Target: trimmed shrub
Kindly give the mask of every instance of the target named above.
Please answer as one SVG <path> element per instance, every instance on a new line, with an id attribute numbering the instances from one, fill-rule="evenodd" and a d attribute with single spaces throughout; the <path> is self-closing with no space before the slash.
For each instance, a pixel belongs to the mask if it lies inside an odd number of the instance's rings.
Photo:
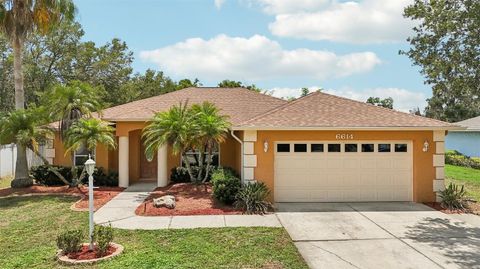
<path id="1" fill-rule="evenodd" d="M 66 254 L 73 253 L 80 251 L 82 247 L 82 241 L 84 237 L 84 233 L 80 230 L 69 230 L 63 232 L 57 236 L 56 241 L 57 247 L 65 252 Z"/>
<path id="2" fill-rule="evenodd" d="M 480 169 L 480 158 L 472 158 L 461 153 L 455 150 L 451 150 L 446 152 L 445 157 L 445 163 L 448 164 L 459 166 L 467 167 L 476 169 Z"/>
<path id="3" fill-rule="evenodd" d="M 186 168 L 184 167 L 176 167 L 171 169 L 171 171 L 170 180 L 175 183 L 187 183 L 191 182 L 190 177 Z M 197 166 L 192 166 L 192 172 L 195 179 L 198 175 L 199 167 Z M 216 166 L 210 166 L 209 175 L 207 179 L 207 182 L 211 180 L 211 176 L 212 172 L 216 169 Z"/>
<path id="4" fill-rule="evenodd" d="M 66 184 L 62 181 L 51 171 L 47 165 L 41 165 L 39 166 L 35 166 L 30 169 L 30 174 L 37 184 L 48 186 L 61 186 Z M 72 180 L 71 168 L 68 167 L 52 165 L 51 168 L 59 172 L 67 181 L 71 182 Z"/>
<path id="5" fill-rule="evenodd" d="M 108 248 L 112 242 L 114 238 L 114 231 L 111 225 L 107 226 L 100 226 L 100 225 L 95 227 L 94 234 L 94 238 L 98 250 L 97 255 L 100 257 L 104 256 L 107 252 Z"/>
<path id="6" fill-rule="evenodd" d="M 267 200 L 270 193 L 270 191 L 266 185 L 262 182 L 256 182 L 252 183 L 245 184 L 237 194 L 236 196 L 236 200 L 234 204 L 237 208 L 243 209 L 247 214 L 265 214 L 271 207 L 272 209 L 272 204 Z"/>
<path id="7" fill-rule="evenodd" d="M 109 172 L 111 173 L 106 174 L 102 167 L 98 168 L 95 168 L 93 175 L 94 182 L 94 186 L 108 186 L 113 187 L 118 186 L 118 173 L 114 172 Z M 84 178 L 80 181 L 84 184 L 88 183 L 88 174 L 86 174 Z M 79 176 L 83 169 L 83 165 L 76 168 L 78 169 L 77 174 Z"/>
<path id="8" fill-rule="evenodd" d="M 455 184 L 451 183 L 445 189 L 439 193 L 439 195 L 442 200 L 441 204 L 443 208 L 454 209 L 465 209 L 466 206 L 465 199 L 466 192 L 463 185 L 459 186 Z"/>
<path id="9" fill-rule="evenodd" d="M 211 177 L 213 195 L 215 199 L 226 204 L 231 204 L 235 202 L 235 198 L 237 194 L 241 187 L 241 182 L 233 169 L 229 168 L 218 168 L 213 171 Z"/>

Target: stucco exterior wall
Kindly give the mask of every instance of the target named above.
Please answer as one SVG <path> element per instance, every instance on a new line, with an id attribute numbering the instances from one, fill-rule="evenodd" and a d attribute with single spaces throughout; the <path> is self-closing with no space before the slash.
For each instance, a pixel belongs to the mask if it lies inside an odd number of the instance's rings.
<path id="1" fill-rule="evenodd" d="M 446 138 L 446 150 L 456 150 L 468 156 L 475 157 L 480 157 L 480 132 L 449 132 Z"/>
<path id="2" fill-rule="evenodd" d="M 433 191 L 433 184 L 435 177 L 435 169 L 433 165 L 433 156 L 436 151 L 432 131 L 257 131 L 257 140 L 254 147 L 257 160 L 257 164 L 254 170 L 254 176 L 256 180 L 264 182 L 271 189 L 271 200 L 274 200 L 274 141 L 336 141 L 336 134 L 341 133 L 353 134 L 355 140 L 411 140 L 413 144 L 413 198 L 415 202 L 430 202 L 435 201 L 435 194 Z M 426 140 L 430 145 L 428 152 L 423 152 L 423 145 Z M 263 146 L 264 142 L 268 142 L 269 146 L 269 150 L 264 153 Z"/>

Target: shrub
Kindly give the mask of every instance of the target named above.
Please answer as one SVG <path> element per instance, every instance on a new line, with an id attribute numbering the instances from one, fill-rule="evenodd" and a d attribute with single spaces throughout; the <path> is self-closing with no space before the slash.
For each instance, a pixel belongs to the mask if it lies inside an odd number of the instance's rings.
<path id="1" fill-rule="evenodd" d="M 64 182 L 59 179 L 50 169 L 53 169 L 59 172 L 67 181 L 71 182 L 72 178 L 71 169 L 68 167 L 52 165 L 53 166 L 41 165 L 39 166 L 35 166 L 30 169 L 30 174 L 35 180 L 37 184 L 48 186 L 58 186 L 65 185 Z"/>
<path id="2" fill-rule="evenodd" d="M 82 247 L 82 242 L 84 235 L 84 233 L 80 230 L 69 230 L 63 232 L 57 236 L 56 242 L 59 249 L 63 250 L 66 254 L 73 253 L 80 251 Z"/>
<path id="3" fill-rule="evenodd" d="M 480 159 L 478 158 L 472 158 L 454 150 L 451 150 L 446 152 L 445 157 L 445 163 L 448 164 L 459 166 L 467 167 L 476 169 L 480 169 Z"/>
<path id="4" fill-rule="evenodd" d="M 172 169 L 171 168 L 171 173 L 170 180 L 175 183 L 186 183 L 191 182 L 190 177 L 186 168 L 184 167 L 176 167 Z M 191 166 L 194 178 L 196 179 L 197 175 L 198 175 L 199 167 L 197 166 Z M 214 166 L 210 166 L 209 175 L 207 178 L 207 182 L 210 181 L 212 172 L 217 168 Z"/>
<path id="5" fill-rule="evenodd" d="M 114 236 L 114 231 L 110 224 L 109 226 L 96 226 L 95 228 L 94 235 L 94 239 L 96 243 L 97 249 L 98 249 L 97 254 L 100 258 L 106 254 L 109 247 L 113 240 Z"/>
<path id="6" fill-rule="evenodd" d="M 118 173 L 114 172 L 109 172 L 111 173 L 106 174 L 103 168 L 99 167 L 100 168 L 95 168 L 93 175 L 94 182 L 94 186 L 112 186 L 110 187 L 118 186 Z M 84 184 L 88 183 L 88 175 L 86 174 L 84 178 L 80 181 Z M 77 167 L 78 171 L 77 172 L 79 177 L 83 169 L 83 166 L 81 166 Z"/>
<path id="7" fill-rule="evenodd" d="M 236 196 L 236 200 L 234 204 L 237 208 L 241 208 L 248 214 L 264 214 L 272 207 L 271 203 L 267 201 L 270 192 L 267 186 L 262 182 L 251 183 L 245 184 L 237 194 Z"/>
<path id="8" fill-rule="evenodd" d="M 465 199 L 466 192 L 463 185 L 460 188 L 457 184 L 450 183 L 448 187 L 444 190 L 439 193 L 440 198 L 442 199 L 442 204 L 441 202 L 442 207 L 450 209 L 464 209 L 465 207 L 465 202 L 464 197 Z"/>
<path id="9" fill-rule="evenodd" d="M 235 201 L 235 197 L 240 189 L 241 187 L 241 182 L 233 169 L 229 168 L 218 168 L 213 171 L 211 176 L 212 188 L 214 198 L 226 204 L 231 204 Z"/>

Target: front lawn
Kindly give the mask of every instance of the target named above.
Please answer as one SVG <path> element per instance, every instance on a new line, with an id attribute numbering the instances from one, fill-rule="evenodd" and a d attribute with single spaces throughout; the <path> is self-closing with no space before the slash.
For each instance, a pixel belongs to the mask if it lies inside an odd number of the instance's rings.
<path id="1" fill-rule="evenodd" d="M 139 231 L 116 230 L 116 237 L 114 241 L 125 246 L 125 252 L 117 258 L 99 264 L 95 266 L 81 268 L 308 268 L 299 254 L 285 230 L 281 228 L 218 228 L 213 229 Z M 84 212 L 73 212 L 69 208 L 76 199 L 71 197 L 40 196 L 18 197 L 0 198 L 0 268 L 63 268 L 53 260 L 56 249 L 54 239 L 62 229 L 82 227 L 86 232 L 88 214 Z"/>
<path id="2" fill-rule="evenodd" d="M 465 185 L 467 191 L 467 195 L 476 200 L 480 202 L 480 170 L 478 169 L 468 168 L 459 166 L 449 165 L 448 164 L 445 166 L 446 182 L 447 186 L 450 182 L 461 185 Z"/>
<path id="3" fill-rule="evenodd" d="M 0 177 L 0 189 L 9 188 L 10 188 L 11 181 L 14 179 L 10 176 L 7 177 Z"/>

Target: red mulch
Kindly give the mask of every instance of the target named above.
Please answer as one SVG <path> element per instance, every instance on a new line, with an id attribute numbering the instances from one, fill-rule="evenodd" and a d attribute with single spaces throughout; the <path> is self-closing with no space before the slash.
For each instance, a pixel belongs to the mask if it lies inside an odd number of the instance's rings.
<path id="1" fill-rule="evenodd" d="M 90 251 L 88 245 L 84 245 L 80 251 L 75 253 L 71 253 L 67 254 L 67 257 L 71 259 L 80 260 L 89 260 L 98 258 L 110 255 L 116 251 L 115 247 L 111 245 L 108 247 L 107 251 L 103 256 L 99 256 L 98 253 L 98 248 L 95 246 L 93 251 Z"/>
<path id="2" fill-rule="evenodd" d="M 235 214 L 242 214 L 243 212 L 231 206 L 225 205 L 215 200 L 212 196 L 212 189 L 210 184 L 205 184 L 199 185 L 188 183 L 179 183 L 156 189 L 135 211 L 136 215 L 147 216 L 198 215 L 212 215 Z M 154 199 L 166 195 L 174 195 L 176 199 L 176 206 L 174 209 L 160 208 L 153 207 L 153 199 Z"/>
<path id="3" fill-rule="evenodd" d="M 40 194 L 53 194 L 76 195 L 84 195 L 80 201 L 75 204 L 75 208 L 80 209 L 88 209 L 88 187 L 83 186 L 79 189 L 74 187 L 64 186 L 54 186 L 56 187 L 48 186 L 35 185 L 27 188 L 12 188 L 0 189 L 0 197 L 12 195 Z M 116 187 L 102 187 L 94 189 L 94 205 L 96 210 L 101 207 L 116 196 L 116 195 L 124 190 L 124 188 Z"/>
<path id="4" fill-rule="evenodd" d="M 442 204 L 438 202 L 426 202 L 424 204 L 434 209 L 442 212 L 446 214 L 459 214 L 468 213 L 469 211 L 468 209 L 466 210 L 459 209 L 455 210 L 444 208 L 440 205 Z"/>

